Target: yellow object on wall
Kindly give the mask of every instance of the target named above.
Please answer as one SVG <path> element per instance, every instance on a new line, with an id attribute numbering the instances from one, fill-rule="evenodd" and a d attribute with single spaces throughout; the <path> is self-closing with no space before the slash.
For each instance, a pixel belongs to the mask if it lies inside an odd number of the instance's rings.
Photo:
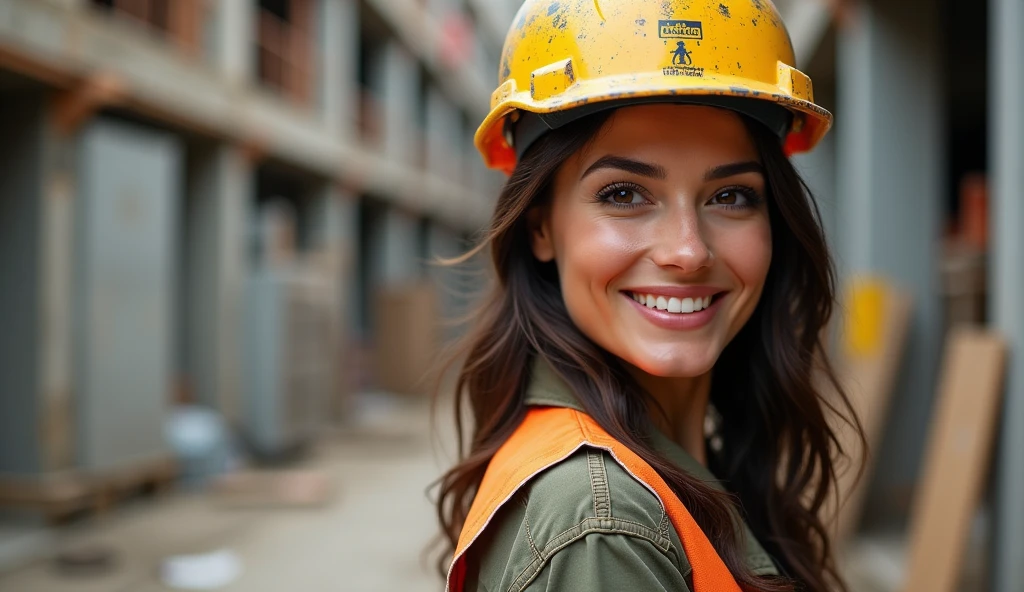
<path id="1" fill-rule="evenodd" d="M 859 357 L 877 355 L 883 346 L 884 323 L 887 312 L 887 287 L 883 281 L 875 278 L 861 278 L 851 282 L 847 300 L 848 307 L 845 326 L 845 343 L 847 354 L 853 357 Z"/>

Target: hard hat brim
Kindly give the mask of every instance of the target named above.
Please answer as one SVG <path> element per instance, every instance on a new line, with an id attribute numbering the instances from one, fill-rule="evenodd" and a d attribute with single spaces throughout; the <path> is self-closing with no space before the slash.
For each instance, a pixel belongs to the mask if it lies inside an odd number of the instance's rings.
<path id="1" fill-rule="evenodd" d="M 505 118 L 518 110 L 538 114 L 563 112 L 595 103 L 629 104 L 631 99 L 666 97 L 666 102 L 685 97 L 687 103 L 701 104 L 701 97 L 733 97 L 772 102 L 786 108 L 794 115 L 791 129 L 785 139 L 785 152 L 790 155 L 811 150 L 828 131 L 832 123 L 832 114 L 815 104 L 812 97 L 805 97 L 777 86 L 753 82 L 749 79 L 711 74 L 692 78 L 666 75 L 660 72 L 613 78 L 602 78 L 578 81 L 563 92 L 544 100 L 535 100 L 529 90 L 519 91 L 506 85 L 497 90 L 492 100 L 493 108 L 476 133 L 475 144 L 483 155 L 487 166 L 510 173 L 514 169 L 517 157 L 504 132 Z"/>

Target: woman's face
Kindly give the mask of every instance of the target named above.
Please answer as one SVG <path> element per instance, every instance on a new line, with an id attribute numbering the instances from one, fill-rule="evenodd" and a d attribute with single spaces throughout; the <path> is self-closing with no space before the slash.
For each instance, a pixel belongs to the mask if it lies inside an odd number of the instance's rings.
<path id="1" fill-rule="evenodd" d="M 556 175 L 550 206 L 534 212 L 533 253 L 539 260 L 556 262 L 565 304 L 576 327 L 601 347 L 644 372 L 659 377 L 697 377 L 710 370 L 726 346 L 750 318 L 760 298 L 772 256 L 771 232 L 765 194 L 766 183 L 759 155 L 739 116 L 726 110 L 699 106 L 658 104 L 618 109 L 589 145 L 564 163 Z"/>

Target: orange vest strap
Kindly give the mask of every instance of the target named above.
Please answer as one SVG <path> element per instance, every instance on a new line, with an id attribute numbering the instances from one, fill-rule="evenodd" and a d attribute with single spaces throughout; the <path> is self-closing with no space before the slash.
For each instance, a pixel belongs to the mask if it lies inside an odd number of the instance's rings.
<path id="1" fill-rule="evenodd" d="M 546 407 L 530 409 L 519 427 L 493 457 L 476 494 L 463 528 L 448 576 L 447 591 L 462 592 L 465 578 L 465 553 L 482 532 L 499 509 L 524 485 L 539 473 L 567 458 L 583 445 L 607 450 L 620 465 L 655 494 L 665 509 L 682 542 L 691 567 L 694 592 L 741 592 L 738 584 L 692 516 L 668 485 L 652 467 L 628 448 L 614 439 L 586 414 L 569 408 Z"/>

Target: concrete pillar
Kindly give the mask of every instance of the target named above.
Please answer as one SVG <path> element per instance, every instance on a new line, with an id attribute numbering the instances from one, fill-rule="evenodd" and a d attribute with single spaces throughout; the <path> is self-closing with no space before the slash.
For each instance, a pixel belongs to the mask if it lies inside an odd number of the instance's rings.
<path id="1" fill-rule="evenodd" d="M 359 245 L 357 197 L 333 183 L 325 183 L 312 194 L 313 205 L 308 209 L 310 236 L 310 246 L 332 286 L 334 351 L 332 356 L 335 361 L 337 393 L 329 402 L 330 412 L 334 418 L 343 418 L 348 414 L 348 394 L 355 383 L 348 355 L 354 332 L 358 326 L 357 312 L 359 291 L 356 256 Z"/>
<path id="2" fill-rule="evenodd" d="M 198 401 L 220 410 L 229 418 L 238 418 L 242 372 L 241 361 L 244 284 L 247 272 L 248 248 L 247 226 L 254 197 L 253 165 L 238 147 L 222 145 L 208 147 L 193 156 L 185 217 L 185 282 L 184 327 L 181 335 L 184 371 L 191 379 Z"/>
<path id="3" fill-rule="evenodd" d="M 417 279 L 421 274 L 423 262 L 419 247 L 419 220 L 412 215 L 393 207 L 388 207 L 382 214 L 374 233 L 370 240 L 370 259 L 371 287 L 400 284 Z"/>
<path id="4" fill-rule="evenodd" d="M 210 36 L 212 58 L 217 67 L 234 83 L 245 84 L 251 81 L 255 73 L 255 14 L 257 3 L 250 0 L 224 0 L 210 4 L 212 29 Z"/>
<path id="5" fill-rule="evenodd" d="M 464 315 L 471 291 L 478 288 L 471 280 L 476 279 L 468 275 L 465 264 L 456 268 L 440 265 L 437 259 L 449 259 L 459 256 L 466 250 L 459 235 L 440 224 L 430 223 L 427 238 L 428 262 L 428 273 L 438 290 L 439 313 L 443 321 L 443 336 L 447 339 L 455 338 L 463 328 L 453 323 Z"/>
<path id="6" fill-rule="evenodd" d="M 66 291 L 58 301 L 46 280 L 55 278 L 55 268 L 47 266 L 50 248 L 40 252 L 40 244 L 48 248 L 55 239 L 65 238 L 51 235 L 52 222 L 60 218 L 54 208 L 62 206 L 65 213 L 71 206 L 71 199 L 60 199 L 46 190 L 52 188 L 44 156 L 46 139 L 42 96 L 35 93 L 3 96 L 5 107 L 0 114 L 0 130 L 5 140 L 0 146 L 0 270 L 0 324 L 5 328 L 0 333 L 0 473 L 33 474 L 43 470 L 45 452 L 38 432 L 47 395 L 44 389 L 47 371 L 59 357 L 53 355 L 61 352 L 56 343 L 63 342 L 65 362 L 70 338 L 66 325 L 56 334 L 45 335 L 40 320 L 49 325 L 52 304 L 61 304 L 66 317 L 70 298 Z M 66 394 L 69 387 L 65 371 L 64 375 L 50 376 L 51 385 Z M 70 256 L 70 237 L 66 237 L 64 257 Z"/>
<path id="7" fill-rule="evenodd" d="M 892 521 L 903 519 L 913 492 L 930 418 L 941 344 L 942 326 L 938 263 L 941 213 L 945 194 L 943 72 L 945 56 L 935 0 L 908 0 L 901 2 L 857 3 L 852 24 L 840 29 L 838 43 L 838 95 L 837 150 L 839 199 L 836 247 L 847 272 L 879 274 L 892 280 L 913 295 L 914 311 L 905 358 L 892 403 L 890 419 L 881 449 L 869 505 L 869 515 Z"/>
<path id="8" fill-rule="evenodd" d="M 992 547 L 994 563 L 993 591 L 998 592 L 1024 592 L 1024 485 L 1024 344 L 1024 265 L 1020 262 L 1024 249 L 1024 201 L 1020 194 L 1024 183 L 1024 122 L 1021 107 L 1024 94 L 1024 40 L 1019 32 L 1024 29 L 1024 5 L 1018 0 L 993 0 L 990 4 L 990 130 L 989 135 L 992 172 L 991 214 L 992 246 L 988 289 L 992 323 L 1009 341 L 1009 351 L 1004 408 L 996 473 L 995 543 Z"/>
<path id="9" fill-rule="evenodd" d="M 838 207 L 836 176 L 836 133 L 829 133 L 812 152 L 795 156 L 792 161 L 807 184 L 815 198 L 819 208 L 825 233 L 834 256 L 838 259 L 837 247 L 838 217 Z M 837 267 L 843 269 L 845 264 L 841 261 L 837 261 Z"/>
<path id="10" fill-rule="evenodd" d="M 370 86 L 383 115 L 383 134 L 381 150 L 389 159 L 411 165 L 415 160 L 417 148 L 416 135 L 416 103 L 419 99 L 419 71 L 416 62 L 398 42 L 390 41 L 374 56 L 373 70 L 370 74 Z"/>
<path id="11" fill-rule="evenodd" d="M 458 146 L 463 136 L 461 118 L 459 112 L 443 94 L 435 88 L 430 88 L 426 98 L 426 169 L 436 175 L 449 179 L 459 179 L 461 175 L 461 160 Z"/>
<path id="12" fill-rule="evenodd" d="M 358 85 L 359 19 L 357 0 L 321 0 L 319 7 L 320 12 L 317 50 L 320 73 L 319 103 L 321 113 L 327 128 L 334 136 L 347 139 L 354 138 L 359 107 Z"/>
<path id="13" fill-rule="evenodd" d="M 347 330 L 353 318 L 354 304 L 357 297 L 355 273 L 356 269 L 355 259 L 359 243 L 357 197 L 333 183 L 325 183 L 312 195 L 313 203 L 309 210 L 310 246 L 322 257 L 336 290 L 337 311 L 342 330 Z"/>

